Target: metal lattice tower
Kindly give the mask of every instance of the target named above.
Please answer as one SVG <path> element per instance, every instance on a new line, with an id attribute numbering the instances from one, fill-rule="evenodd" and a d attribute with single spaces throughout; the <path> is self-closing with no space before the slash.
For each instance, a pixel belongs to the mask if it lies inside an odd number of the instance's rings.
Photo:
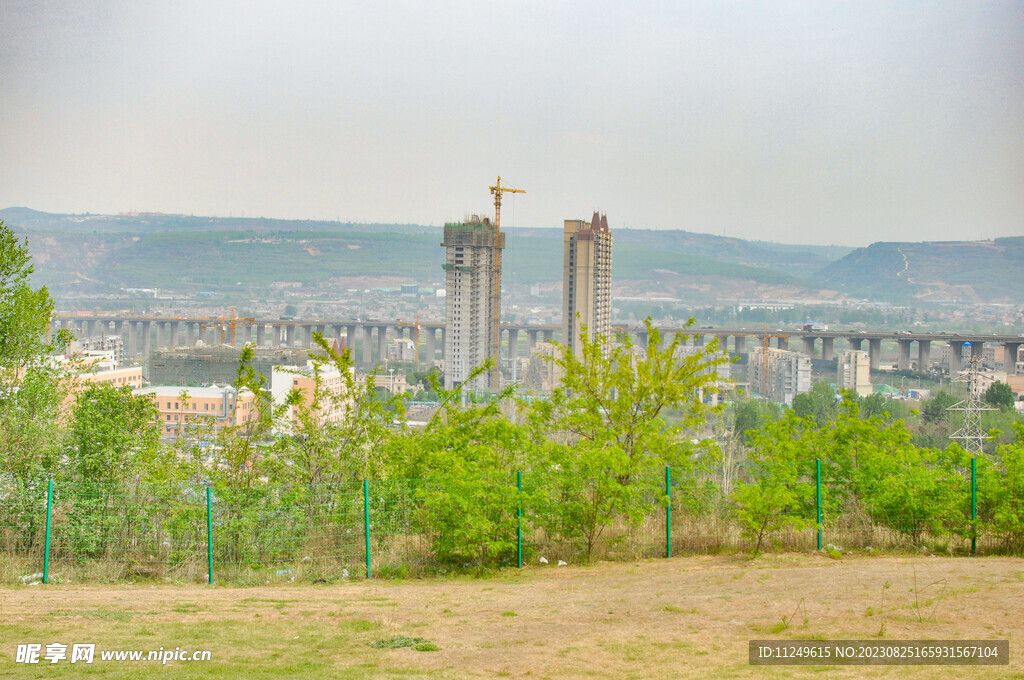
<path id="1" fill-rule="evenodd" d="M 955 381 L 967 383 L 967 398 L 951 406 L 946 410 L 963 412 L 963 422 L 962 427 L 950 435 L 950 439 L 958 442 L 973 458 L 982 454 L 984 441 L 991 438 L 981 427 L 981 411 L 996 410 L 982 405 L 981 384 L 979 380 L 981 357 L 972 353 L 968 370 L 962 372 Z M 969 346 L 969 342 L 964 344 L 965 348 Z"/>

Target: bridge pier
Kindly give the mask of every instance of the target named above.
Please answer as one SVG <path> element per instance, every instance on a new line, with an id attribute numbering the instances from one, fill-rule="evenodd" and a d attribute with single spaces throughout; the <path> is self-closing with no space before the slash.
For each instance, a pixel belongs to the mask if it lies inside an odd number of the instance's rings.
<path id="1" fill-rule="evenodd" d="M 510 363 L 514 363 L 517 359 L 518 353 L 518 329 L 508 329 L 508 356 Z"/>
<path id="2" fill-rule="evenodd" d="M 827 361 L 834 359 L 834 337 L 822 337 L 822 358 Z"/>
<path id="3" fill-rule="evenodd" d="M 951 378 L 956 376 L 962 369 L 963 348 L 965 343 L 964 341 L 954 341 L 952 340 L 948 342 L 950 349 L 949 373 Z"/>
<path id="4" fill-rule="evenodd" d="M 426 344 L 425 355 L 427 368 L 431 367 L 436 358 L 436 332 L 434 328 L 427 328 L 420 331 L 426 333 L 425 344 Z"/>
<path id="5" fill-rule="evenodd" d="M 918 340 L 918 371 L 928 371 L 930 368 L 930 341 Z"/>
<path id="6" fill-rule="evenodd" d="M 869 354 L 870 370 L 878 370 L 880 365 L 881 343 L 881 339 L 872 338 L 868 340 L 869 348 L 868 352 Z"/>
<path id="7" fill-rule="evenodd" d="M 850 336 L 847 339 L 850 346 L 850 349 L 860 351 L 862 347 L 862 342 L 863 338 Z"/>
<path id="8" fill-rule="evenodd" d="M 813 336 L 803 336 L 803 352 L 808 355 L 813 359 L 815 356 L 815 341 L 817 339 Z"/>
<path id="9" fill-rule="evenodd" d="M 745 354 L 745 346 L 746 336 L 735 336 L 734 341 L 735 354 Z M 727 340 L 726 342 L 726 350 L 727 348 Z"/>
<path id="10" fill-rule="evenodd" d="M 382 364 L 387 358 L 387 325 L 383 326 L 377 326 L 377 361 Z"/>
<path id="11" fill-rule="evenodd" d="M 373 364 L 372 353 L 372 326 L 363 326 L 362 329 L 363 334 L 362 343 L 362 362 L 365 367 L 369 367 Z"/>
<path id="12" fill-rule="evenodd" d="M 142 321 L 143 359 L 148 360 L 151 350 L 151 343 L 152 321 Z"/>
<path id="13" fill-rule="evenodd" d="M 899 347 L 897 368 L 902 371 L 910 370 L 910 346 L 912 341 L 902 339 L 897 341 Z"/>

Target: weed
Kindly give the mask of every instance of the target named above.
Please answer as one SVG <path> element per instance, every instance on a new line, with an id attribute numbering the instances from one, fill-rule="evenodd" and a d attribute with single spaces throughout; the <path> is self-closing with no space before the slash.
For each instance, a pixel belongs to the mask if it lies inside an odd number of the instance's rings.
<path id="1" fill-rule="evenodd" d="M 424 638 L 401 636 L 394 636 L 390 638 L 378 640 L 370 643 L 370 647 L 382 649 L 412 648 L 417 651 L 439 651 L 440 647 Z"/>
<path id="2" fill-rule="evenodd" d="M 416 644 L 413 648 L 414 650 L 424 652 L 428 652 L 439 651 L 440 647 L 433 643 L 427 642 Z"/>

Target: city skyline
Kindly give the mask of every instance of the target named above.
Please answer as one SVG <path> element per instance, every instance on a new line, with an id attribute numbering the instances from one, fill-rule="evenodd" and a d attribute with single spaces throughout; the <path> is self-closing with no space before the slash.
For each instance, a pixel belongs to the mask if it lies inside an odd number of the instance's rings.
<path id="1" fill-rule="evenodd" d="M 13 0 L 0 7 L 0 121 L 0 207 L 24 206 L 49 212 L 114 214 L 131 211 L 441 225 L 489 209 L 480 192 L 496 174 L 530 190 L 529 201 L 510 197 L 503 227 L 559 227 L 566 214 L 582 208 L 616 215 L 619 228 L 673 229 L 785 243 L 865 245 L 875 241 L 971 240 L 1023 234 L 1024 194 L 1017 185 L 1024 171 L 1024 15 L 1015 3 L 856 4 L 698 3 L 675 7 L 647 3 L 389 4 L 384 7 L 304 1 L 280 7 L 270 3 L 40 2 Z"/>

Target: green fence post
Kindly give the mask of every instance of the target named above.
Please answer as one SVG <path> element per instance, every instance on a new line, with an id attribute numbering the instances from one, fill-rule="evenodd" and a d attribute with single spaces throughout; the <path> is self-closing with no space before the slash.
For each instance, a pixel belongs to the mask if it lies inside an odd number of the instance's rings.
<path id="1" fill-rule="evenodd" d="M 206 486 L 206 493 L 207 519 L 207 546 L 208 568 L 208 584 L 213 584 L 213 548 L 212 525 L 212 490 L 210 486 Z"/>
<path id="2" fill-rule="evenodd" d="M 670 466 L 666 466 L 665 471 L 665 487 L 667 499 L 666 506 L 666 558 L 671 558 L 671 471 Z"/>
<path id="3" fill-rule="evenodd" d="M 822 550 L 822 517 L 821 494 L 821 461 L 820 458 L 816 460 L 816 504 L 817 526 L 817 550 Z"/>
<path id="4" fill-rule="evenodd" d="M 977 546 L 976 521 L 977 519 L 977 500 L 976 469 L 976 458 L 972 457 L 971 464 L 971 493 L 972 531 L 971 548 L 972 554 L 976 554 Z"/>
<path id="5" fill-rule="evenodd" d="M 517 568 L 521 569 L 523 564 L 522 537 L 522 475 L 521 471 L 517 471 Z"/>
<path id="6" fill-rule="evenodd" d="M 363 486 L 364 508 L 364 524 L 365 546 L 366 578 L 371 578 L 371 543 L 369 503 L 369 485 L 368 480 L 363 480 Z"/>
<path id="7" fill-rule="evenodd" d="M 43 576 L 42 581 L 44 585 L 48 582 L 49 562 L 51 538 L 52 509 L 53 487 L 53 481 L 49 479 L 48 484 L 46 515 L 44 549 L 44 555 Z"/>

